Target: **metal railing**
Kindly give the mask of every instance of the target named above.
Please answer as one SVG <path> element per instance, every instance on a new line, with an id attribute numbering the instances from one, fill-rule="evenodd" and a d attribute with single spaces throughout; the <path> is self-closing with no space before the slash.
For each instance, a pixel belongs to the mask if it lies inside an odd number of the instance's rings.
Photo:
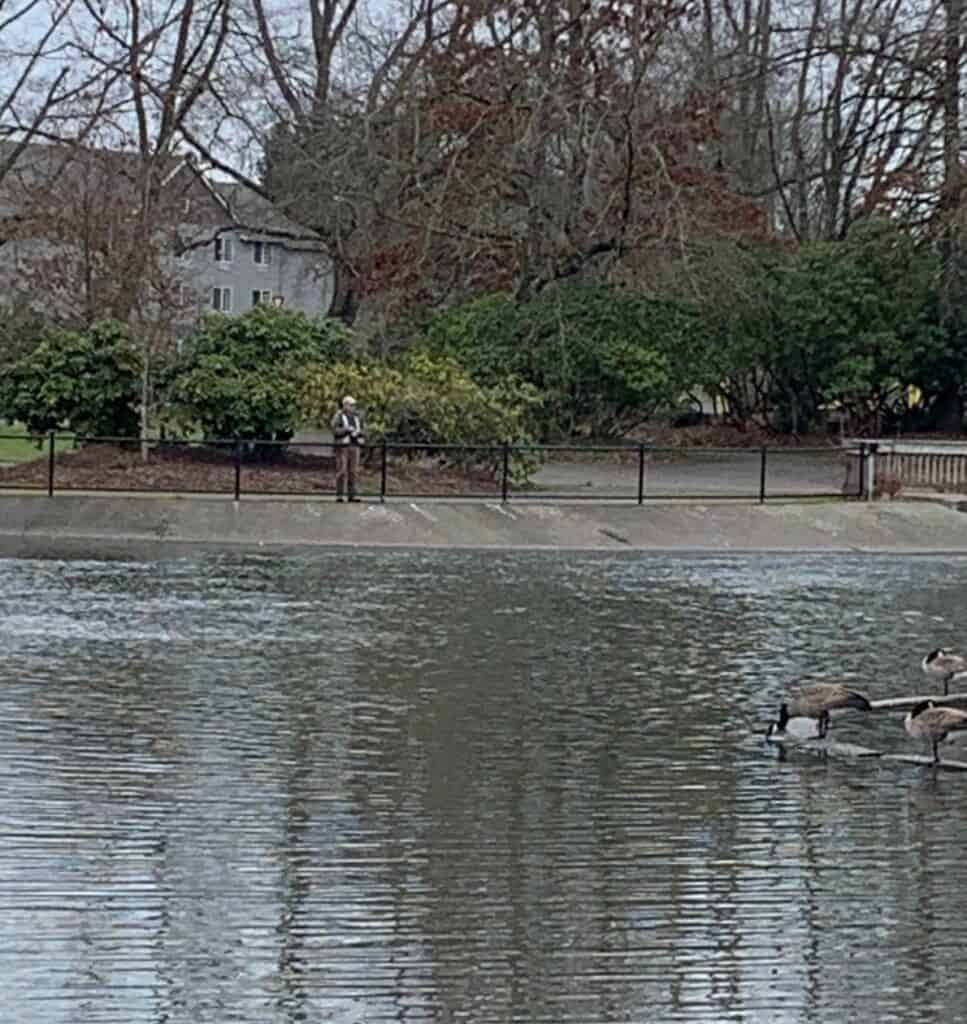
<path id="1" fill-rule="evenodd" d="M 364 447 L 357 496 L 369 500 L 441 498 L 499 500 L 646 502 L 653 499 L 732 500 L 862 499 L 869 496 L 869 446 L 863 444 L 842 448 L 800 448 L 773 446 L 754 448 L 679 448 L 650 445 L 517 445 L 506 442 L 461 445 L 381 442 Z M 38 459 L 0 466 L 0 490 L 45 491 L 49 497 L 73 491 L 229 495 L 237 502 L 246 497 L 334 495 L 333 442 L 155 439 L 77 436 L 53 433 L 29 439 L 39 446 Z M 121 461 L 113 465 L 85 464 L 81 453 L 111 447 Z M 527 482 L 521 461 L 544 468 L 535 482 Z M 0 434 L 0 440 L 25 440 L 24 435 Z M 75 451 L 58 453 L 66 443 Z M 598 477 L 581 484 L 584 475 Z M 558 479 L 546 471 L 553 465 Z"/>

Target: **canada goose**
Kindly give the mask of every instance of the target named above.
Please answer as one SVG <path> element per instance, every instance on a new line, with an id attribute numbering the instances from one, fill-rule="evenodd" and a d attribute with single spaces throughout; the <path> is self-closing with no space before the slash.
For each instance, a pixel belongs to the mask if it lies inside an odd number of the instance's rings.
<path id="1" fill-rule="evenodd" d="M 817 720 L 817 737 L 824 738 L 829 730 L 830 712 L 837 709 L 852 708 L 865 711 L 873 710 L 866 695 L 838 683 L 819 683 L 804 687 L 791 699 L 780 706 L 778 720 L 770 724 L 767 736 L 772 734 L 774 728 L 780 732 L 784 731 L 790 718 L 803 717 Z"/>
<path id="2" fill-rule="evenodd" d="M 922 659 L 921 666 L 924 673 L 929 677 L 940 679 L 944 682 L 944 694 L 948 695 L 950 681 L 956 675 L 967 670 L 967 658 L 952 653 L 941 647 L 932 651 Z"/>
<path id="3" fill-rule="evenodd" d="M 921 701 L 908 712 L 904 722 L 905 731 L 914 739 L 931 741 L 935 765 L 940 761 L 938 746 L 950 732 L 967 729 L 967 712 L 958 709 L 941 706 L 935 706 L 929 701 Z"/>

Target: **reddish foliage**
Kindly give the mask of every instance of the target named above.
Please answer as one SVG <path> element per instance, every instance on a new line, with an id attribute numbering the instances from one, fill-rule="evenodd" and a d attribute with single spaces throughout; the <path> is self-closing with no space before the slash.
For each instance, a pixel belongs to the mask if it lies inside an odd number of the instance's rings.
<path id="1" fill-rule="evenodd" d="M 630 253 L 640 241 L 666 236 L 672 223 L 676 232 L 767 234 L 766 210 L 734 192 L 726 172 L 717 165 L 724 99 L 694 88 L 675 102 L 657 102 L 658 90 L 639 84 L 631 73 L 648 43 L 693 11 L 687 0 L 589 0 L 575 20 L 565 5 L 547 0 L 511 0 L 495 6 L 481 1 L 458 4 L 455 22 L 438 49 L 426 57 L 418 99 L 421 155 L 418 169 L 398 192 L 401 212 L 393 218 L 395 240 L 379 247 L 363 271 L 368 292 L 403 290 L 409 299 L 477 289 L 516 287 L 519 275 L 550 277 L 578 272 L 593 255 Z M 495 41 L 487 18 L 495 19 L 499 41 Z M 398 237 L 403 223 L 410 223 L 409 236 Z"/>
<path id="2" fill-rule="evenodd" d="M 364 293 L 376 293 L 388 289 L 413 287 L 420 281 L 421 252 L 415 238 L 384 246 L 376 250 L 362 276 Z"/>

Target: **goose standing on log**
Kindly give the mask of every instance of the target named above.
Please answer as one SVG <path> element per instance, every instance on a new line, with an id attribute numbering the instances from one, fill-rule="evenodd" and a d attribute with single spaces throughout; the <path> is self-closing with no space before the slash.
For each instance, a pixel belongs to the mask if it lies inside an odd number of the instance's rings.
<path id="1" fill-rule="evenodd" d="M 939 648 L 932 651 L 922 659 L 921 665 L 923 672 L 929 677 L 943 681 L 945 695 L 949 694 L 949 687 L 951 679 L 961 673 L 967 671 L 967 659 L 943 648 Z"/>
<path id="2" fill-rule="evenodd" d="M 820 683 L 804 687 L 798 691 L 792 699 L 781 704 L 777 721 L 770 723 L 767 736 L 772 735 L 773 731 L 784 732 L 790 718 L 803 717 L 817 720 L 817 736 L 822 739 L 828 734 L 831 711 L 850 708 L 865 711 L 871 711 L 872 707 L 867 697 L 862 693 L 840 683 Z"/>
<path id="3" fill-rule="evenodd" d="M 921 701 L 908 712 L 904 722 L 905 731 L 914 739 L 928 741 L 932 744 L 933 761 L 935 765 L 940 763 L 938 748 L 939 744 L 944 741 L 950 732 L 963 730 L 967 730 L 967 712 L 958 709 L 938 706 L 929 701 Z"/>

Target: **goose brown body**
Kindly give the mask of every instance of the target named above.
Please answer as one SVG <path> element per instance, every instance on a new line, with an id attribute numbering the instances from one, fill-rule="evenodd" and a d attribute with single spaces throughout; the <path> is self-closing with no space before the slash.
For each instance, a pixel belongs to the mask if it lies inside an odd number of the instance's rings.
<path id="1" fill-rule="evenodd" d="M 944 681 L 944 693 L 948 694 L 951 680 L 959 674 L 967 672 L 967 658 L 953 653 L 943 648 L 939 648 L 932 651 L 922 659 L 921 664 L 922 671 L 929 677 Z"/>
<path id="2" fill-rule="evenodd" d="M 935 765 L 940 762 L 938 747 L 951 732 L 967 730 L 967 712 L 958 709 L 939 706 L 934 706 L 931 702 L 923 701 L 914 706 L 905 718 L 904 726 L 906 731 L 913 739 L 926 740 L 931 743 Z"/>
<path id="3" fill-rule="evenodd" d="M 780 706 L 779 719 L 775 724 L 781 732 L 790 718 L 803 717 L 816 720 L 818 724 L 818 735 L 823 738 L 828 731 L 831 711 L 849 708 L 866 711 L 872 710 L 869 700 L 864 694 L 841 683 L 817 683 L 802 688 L 790 699 Z"/>

